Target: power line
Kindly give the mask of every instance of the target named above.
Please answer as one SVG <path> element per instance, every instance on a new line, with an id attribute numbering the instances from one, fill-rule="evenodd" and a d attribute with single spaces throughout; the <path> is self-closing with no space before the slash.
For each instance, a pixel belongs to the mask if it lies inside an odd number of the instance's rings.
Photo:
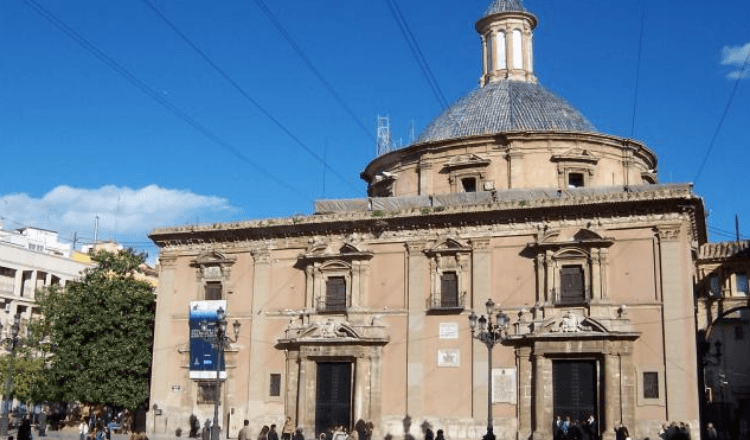
<path id="1" fill-rule="evenodd" d="M 399 27 L 403 36 L 406 41 L 426 80 L 441 107 L 445 109 L 448 105 L 447 101 L 419 46 L 416 39 L 410 29 L 408 23 L 404 17 L 396 0 L 387 0 L 387 4 Z"/>
<path id="2" fill-rule="evenodd" d="M 195 52 L 206 62 L 236 90 L 297 144 L 311 156 L 326 167 L 343 182 L 356 189 L 349 180 L 326 164 L 324 160 L 286 127 L 283 123 L 271 114 L 253 98 L 249 94 L 245 89 L 241 86 L 220 67 L 201 49 L 177 27 L 148 0 L 141 0 Z"/>
<path id="3" fill-rule="evenodd" d="M 641 0 L 641 6 L 640 29 L 639 42 L 637 55 L 636 78 L 634 90 L 634 98 L 630 137 L 634 137 L 634 132 L 636 120 L 636 115 L 638 100 L 639 82 L 641 67 L 642 51 L 646 12 L 646 0 Z"/>
<path id="4" fill-rule="evenodd" d="M 374 141 L 375 137 L 354 113 L 354 111 L 350 108 L 333 87 L 320 72 L 311 61 L 274 14 L 272 13 L 263 0 L 255 0 L 255 2 L 261 10 L 282 36 L 307 66 L 333 97 L 344 109 L 356 124 Z"/>
<path id="5" fill-rule="evenodd" d="M 160 94 L 156 92 L 146 84 L 69 26 L 34 0 L 21 0 L 52 24 L 71 38 L 77 43 L 115 71 L 142 92 L 182 120 L 211 141 L 271 180 L 298 196 L 308 201 L 313 200 L 300 190 L 283 180 L 251 159 L 235 147 L 220 138 L 185 112 L 167 100 Z"/>
<path id="6" fill-rule="evenodd" d="M 721 130 L 722 126 L 731 106 L 740 82 L 744 75 L 749 61 L 750 63 L 750 50 L 748 50 L 743 66 L 736 80 L 723 113 L 720 119 L 717 127 L 709 144 L 709 146 L 693 181 L 693 184 L 696 185 L 707 161 L 715 145 L 715 142 Z"/>

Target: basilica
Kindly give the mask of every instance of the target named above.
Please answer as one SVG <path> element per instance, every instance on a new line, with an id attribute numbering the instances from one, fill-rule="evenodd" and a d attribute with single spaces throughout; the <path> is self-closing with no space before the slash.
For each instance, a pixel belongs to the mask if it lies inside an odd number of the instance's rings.
<path id="1" fill-rule="evenodd" d="M 657 437 L 663 422 L 682 422 L 699 440 L 707 390 L 702 362 L 707 352 L 695 337 L 706 336 L 718 303 L 704 300 L 701 317 L 696 318 L 696 285 L 703 285 L 733 253 L 715 255 L 707 245 L 704 204 L 688 184 L 659 184 L 656 153 L 641 142 L 602 133 L 570 103 L 541 85 L 534 71 L 533 34 L 538 18 L 518 0 L 494 0 L 477 22 L 480 85 L 448 107 L 429 124 L 413 144 L 375 157 L 360 174 L 369 187 L 367 198 L 317 201 L 313 215 L 194 226 L 158 228 L 149 235 L 161 249 L 159 285 L 148 432 L 172 435 L 178 427 L 187 432 L 190 416 L 210 420 L 217 402 L 223 439 L 235 437 L 246 418 L 254 430 L 273 423 L 281 426 L 288 416 L 308 439 L 337 425 L 349 429 L 371 421 L 373 439 L 422 437 L 424 431 L 442 429 L 449 440 L 479 439 L 490 425 L 499 439 L 552 440 L 555 417 L 581 422 L 594 417 L 597 437 L 612 440 L 615 427 L 622 423 L 634 438 Z M 206 323 L 214 324 L 224 312 L 229 325 L 221 354 Z M 696 274 L 698 259 L 706 270 Z"/>

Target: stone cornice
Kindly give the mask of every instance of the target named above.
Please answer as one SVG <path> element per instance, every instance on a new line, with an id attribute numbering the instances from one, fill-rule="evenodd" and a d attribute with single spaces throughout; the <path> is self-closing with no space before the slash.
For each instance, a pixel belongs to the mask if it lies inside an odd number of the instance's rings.
<path id="1" fill-rule="evenodd" d="M 390 212 L 364 210 L 320 215 L 298 216 L 282 219 L 272 219 L 154 229 L 149 236 L 161 247 L 195 248 L 203 244 L 225 243 L 231 247 L 247 247 L 249 243 L 283 238 L 358 232 L 380 235 L 387 231 L 405 231 L 440 227 L 490 224 L 547 223 L 560 219 L 586 218 L 646 216 L 650 213 L 678 213 L 689 217 L 694 241 L 699 244 L 706 242 L 702 200 L 693 194 L 689 185 L 655 185 L 653 189 L 630 192 L 625 191 L 577 196 L 574 194 L 556 198 L 532 198 L 520 201 L 511 200 L 467 206 L 448 206 L 436 208 L 413 208 Z"/>

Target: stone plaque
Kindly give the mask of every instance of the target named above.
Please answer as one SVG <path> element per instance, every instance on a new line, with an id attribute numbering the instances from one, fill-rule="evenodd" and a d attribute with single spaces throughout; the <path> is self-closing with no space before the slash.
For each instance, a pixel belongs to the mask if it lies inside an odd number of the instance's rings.
<path id="1" fill-rule="evenodd" d="M 516 368 L 505 368 L 503 369 L 493 369 L 492 376 L 492 384 L 493 390 L 492 395 L 494 403 L 507 403 L 516 404 L 517 399 L 516 386 Z"/>
<path id="2" fill-rule="evenodd" d="M 438 363 L 438 367 L 460 367 L 460 351 L 457 349 L 439 349 L 438 352 L 438 357 L 437 361 Z"/>
<path id="3" fill-rule="evenodd" d="M 458 323 L 453 322 L 451 323 L 439 323 L 439 339 L 458 339 L 459 336 Z"/>

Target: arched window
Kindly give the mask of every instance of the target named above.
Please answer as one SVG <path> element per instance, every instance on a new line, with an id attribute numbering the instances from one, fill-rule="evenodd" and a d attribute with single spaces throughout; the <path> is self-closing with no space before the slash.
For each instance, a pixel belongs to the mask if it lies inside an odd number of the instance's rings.
<path id="1" fill-rule="evenodd" d="M 498 61 L 498 69 L 507 69 L 506 48 L 506 33 L 501 31 L 497 33 L 496 46 L 496 57 Z"/>
<path id="2" fill-rule="evenodd" d="M 521 31 L 517 29 L 513 31 L 513 69 L 523 69 L 523 49 L 522 36 Z"/>

